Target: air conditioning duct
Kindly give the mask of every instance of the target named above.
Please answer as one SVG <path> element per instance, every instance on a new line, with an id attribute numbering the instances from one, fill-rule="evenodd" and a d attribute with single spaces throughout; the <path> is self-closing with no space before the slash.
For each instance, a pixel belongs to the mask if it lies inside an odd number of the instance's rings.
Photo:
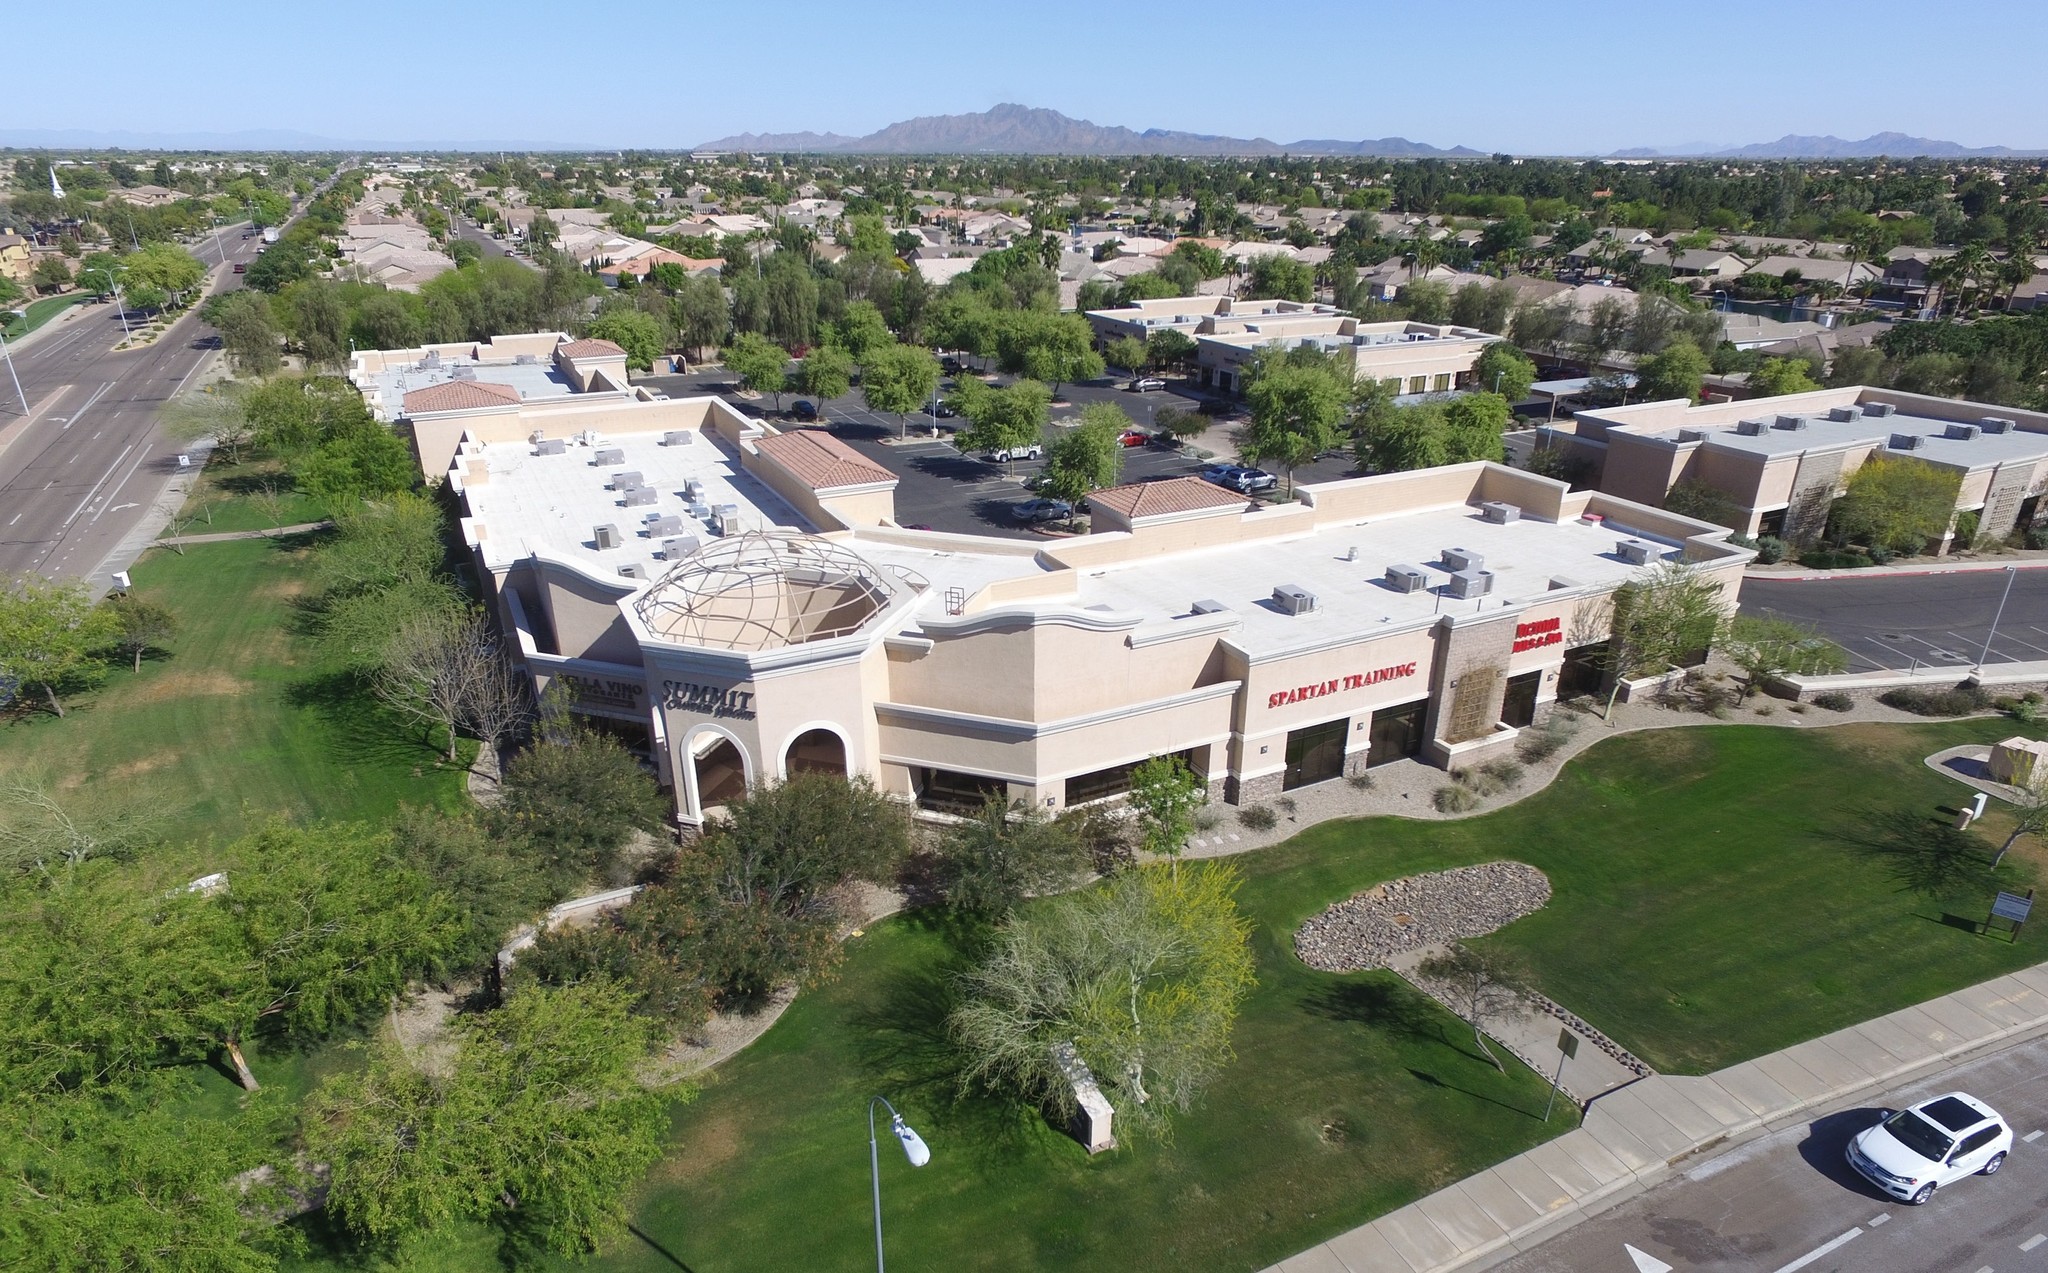
<path id="1" fill-rule="evenodd" d="M 1405 594 L 1424 590 L 1428 583 L 1428 575 L 1419 567 L 1406 564 L 1393 564 L 1386 569 L 1384 579 L 1387 585 L 1396 591 Z"/>
<path id="2" fill-rule="evenodd" d="M 1905 451 L 1914 451 L 1923 448 L 1926 439 L 1924 435 L 1896 433 L 1890 436 L 1887 445 L 1889 449 Z"/>
<path id="3" fill-rule="evenodd" d="M 1448 571 L 1457 572 L 1477 569 L 1483 566 L 1484 557 L 1481 553 L 1460 547 L 1445 548 L 1440 556 Z"/>
<path id="4" fill-rule="evenodd" d="M 1641 539 L 1629 539 L 1618 542 L 1616 550 L 1616 554 L 1629 563 L 1635 565 L 1647 565 L 1659 559 L 1661 551 L 1658 545 Z"/>
<path id="5" fill-rule="evenodd" d="M 1276 587 L 1273 591 L 1272 598 L 1275 604 L 1286 613 L 1296 616 L 1312 612 L 1317 608 L 1317 598 L 1314 594 L 1299 586 L 1290 584 Z"/>
<path id="6" fill-rule="evenodd" d="M 1495 576 L 1493 572 L 1476 568 L 1452 572 L 1447 585 L 1448 595 L 1460 599 L 1474 599 L 1491 594 Z"/>
<path id="7" fill-rule="evenodd" d="M 1966 441 L 1975 439 L 1983 431 L 1979 424 L 1949 423 L 1944 427 L 1943 438 L 1951 440 L 1961 440 Z"/>
<path id="8" fill-rule="evenodd" d="M 596 450 L 592 462 L 593 466 L 601 466 L 622 463 L 624 459 L 623 449 L 614 447 Z"/>
<path id="9" fill-rule="evenodd" d="M 615 525 L 606 524 L 595 526 L 594 531 L 594 540 L 599 550 L 607 550 L 617 548 L 621 542 L 620 533 Z"/>
<path id="10" fill-rule="evenodd" d="M 620 491 L 645 485 L 644 475 L 638 471 L 618 471 L 611 475 L 610 484 L 613 489 Z"/>
<path id="11" fill-rule="evenodd" d="M 1229 607 L 1223 602 L 1213 599 L 1202 599 L 1194 602 L 1191 608 L 1191 613 L 1195 615 L 1204 615 L 1229 612 Z"/>

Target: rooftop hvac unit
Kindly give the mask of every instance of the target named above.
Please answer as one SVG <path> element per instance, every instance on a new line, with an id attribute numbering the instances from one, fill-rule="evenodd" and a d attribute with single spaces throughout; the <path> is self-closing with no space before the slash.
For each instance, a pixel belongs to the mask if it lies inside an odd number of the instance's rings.
<path id="1" fill-rule="evenodd" d="M 1926 440 L 1924 435 L 1896 433 L 1890 436 L 1887 445 L 1889 449 L 1910 451 L 1922 449 Z"/>
<path id="2" fill-rule="evenodd" d="M 664 560 L 676 561 L 693 553 L 701 546 L 700 541 L 695 535 L 671 538 L 664 541 L 661 549 Z"/>
<path id="3" fill-rule="evenodd" d="M 1204 599 L 1194 602 L 1191 608 L 1191 613 L 1195 615 L 1203 615 L 1229 612 L 1230 608 L 1219 600 L 1211 599 Z"/>
<path id="4" fill-rule="evenodd" d="M 601 466 L 622 463 L 624 459 L 623 449 L 615 447 L 598 449 L 593 456 L 593 466 Z"/>
<path id="5" fill-rule="evenodd" d="M 1660 548 L 1651 542 L 1639 539 L 1629 539 L 1618 542 L 1616 554 L 1632 565 L 1645 565 L 1657 560 L 1660 555 Z"/>
<path id="6" fill-rule="evenodd" d="M 1486 522 L 1504 525 L 1518 521 L 1521 515 L 1519 507 L 1500 501 L 1483 502 L 1479 508 Z"/>
<path id="7" fill-rule="evenodd" d="M 1552 576 L 1548 583 L 1548 590 L 1557 590 L 1574 589 L 1582 586 L 1580 581 L 1564 576 Z"/>
<path id="8" fill-rule="evenodd" d="M 638 471 L 617 471 L 611 474 L 610 484 L 614 490 L 622 490 L 645 485 L 644 475 Z"/>
<path id="9" fill-rule="evenodd" d="M 1477 569 L 1483 566 L 1484 558 L 1483 554 L 1461 547 L 1453 547 L 1442 550 L 1441 558 L 1448 570 L 1455 572 Z"/>
<path id="10" fill-rule="evenodd" d="M 474 381 L 476 377 L 476 370 L 474 364 L 456 364 L 451 371 L 451 379 L 457 381 Z"/>
<path id="11" fill-rule="evenodd" d="M 1895 414 L 1896 410 L 1895 404 L 1887 403 L 1871 403 L 1863 405 L 1863 414 L 1868 417 L 1879 418 L 1886 418 Z"/>
<path id="12" fill-rule="evenodd" d="M 1828 420 L 1835 422 L 1847 422 L 1856 419 L 1860 413 L 1855 406 L 1837 406 L 1829 409 Z"/>
<path id="13" fill-rule="evenodd" d="M 667 446 L 681 446 L 693 444 L 694 432 L 687 430 L 665 431 L 660 445 Z"/>
<path id="14" fill-rule="evenodd" d="M 1987 416 L 1980 419 L 1979 424 L 1981 431 L 1986 434 L 2004 434 L 2013 431 L 2016 427 L 2016 422 L 2010 418 L 1992 417 Z"/>
<path id="15" fill-rule="evenodd" d="M 618 547 L 621 542 L 620 533 L 615 525 L 605 524 L 594 527 L 594 539 L 599 550 L 606 550 Z"/>
<path id="16" fill-rule="evenodd" d="M 1760 436 L 1765 433 L 1767 426 L 1765 421 L 1758 419 L 1738 421 L 1735 431 L 1740 436 Z"/>
<path id="17" fill-rule="evenodd" d="M 673 514 L 663 514 L 661 515 L 651 515 L 647 523 L 647 532 L 650 538 L 655 538 L 677 535 L 683 530 L 682 518 Z"/>
<path id="18" fill-rule="evenodd" d="M 546 438 L 546 434 L 544 430 L 536 429 L 529 434 L 529 443 L 538 444 Z"/>
<path id="19" fill-rule="evenodd" d="M 644 581 L 648 576 L 646 568 L 638 563 L 632 563 L 619 567 L 618 572 L 620 576 Z"/>
<path id="20" fill-rule="evenodd" d="M 1705 430 L 1694 428 L 1682 428 L 1678 431 L 1677 440 L 1681 443 L 1696 443 L 1704 441 L 1706 434 Z"/>
<path id="21" fill-rule="evenodd" d="M 1387 568 L 1384 578 L 1387 585 L 1396 591 L 1404 594 L 1424 590 L 1427 586 L 1428 578 L 1425 572 L 1417 566 L 1405 564 L 1395 564 Z"/>
<path id="22" fill-rule="evenodd" d="M 1277 606 L 1290 615 L 1300 615 L 1314 611 L 1317 607 L 1317 600 L 1314 594 L 1297 585 L 1280 585 L 1273 590 L 1272 599 Z"/>
<path id="23" fill-rule="evenodd" d="M 429 351 L 421 360 L 419 366 L 423 368 L 438 368 L 441 364 L 441 357 L 439 351 Z"/>
<path id="24" fill-rule="evenodd" d="M 543 456 L 554 455 L 562 455 L 566 453 L 566 442 L 562 439 L 541 439 L 536 444 L 535 454 Z"/>
<path id="25" fill-rule="evenodd" d="M 636 486 L 623 490 L 623 503 L 626 508 L 644 507 L 656 504 L 659 500 L 659 492 L 650 487 Z"/>
<path id="26" fill-rule="evenodd" d="M 1489 595 L 1492 591 L 1495 576 L 1493 572 L 1475 568 L 1453 572 L 1446 586 L 1451 597 L 1462 599 L 1473 599 Z"/>
<path id="27" fill-rule="evenodd" d="M 1774 427 L 1780 430 L 1793 431 L 1804 430 L 1808 428 L 1808 421 L 1804 416 L 1786 414 L 1777 416 L 1774 422 Z"/>
<path id="28" fill-rule="evenodd" d="M 1983 431 L 1980 425 L 1963 423 L 1950 423 L 1945 426 L 1943 437 L 1946 439 L 1967 441 L 1975 438 Z"/>
<path id="29" fill-rule="evenodd" d="M 529 353 L 523 353 L 517 355 L 515 359 L 515 365 L 537 365 L 538 359 L 536 355 Z"/>

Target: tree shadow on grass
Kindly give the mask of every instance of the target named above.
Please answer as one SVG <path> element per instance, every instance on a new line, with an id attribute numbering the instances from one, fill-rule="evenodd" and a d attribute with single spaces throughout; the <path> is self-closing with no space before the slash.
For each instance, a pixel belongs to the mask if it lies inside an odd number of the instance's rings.
<path id="1" fill-rule="evenodd" d="M 349 671 L 336 671 L 316 675 L 294 682 L 284 692 L 288 705 L 316 713 L 324 723 L 333 759 L 352 764 L 371 764 L 386 767 L 426 767 L 442 760 L 442 755 L 418 725 L 398 719 L 379 705 L 362 679 Z"/>
<path id="2" fill-rule="evenodd" d="M 1831 837 L 1864 859 L 1880 867 L 1899 887 L 1928 901 L 1966 891 L 1987 892 L 1996 880 L 1987 846 L 1981 839 L 1941 819 L 1903 809 L 1871 813 L 1862 824 L 1837 832 Z"/>
<path id="3" fill-rule="evenodd" d="M 1367 1026 L 1404 1039 L 1439 1044 L 1471 1060 L 1491 1063 L 1474 1048 L 1462 1043 L 1446 1031 L 1443 1010 L 1390 972 L 1368 977 L 1353 976 L 1324 983 L 1303 1001 L 1308 1011 L 1333 1021 Z"/>
<path id="4" fill-rule="evenodd" d="M 1458 1093 L 1473 1099 L 1496 1105 L 1500 1108 L 1535 1119 L 1541 1117 L 1536 1111 L 1525 1108 L 1447 1081 L 1427 1071 L 1409 1067 L 1407 1073 L 1417 1081 L 1427 1086 Z"/>

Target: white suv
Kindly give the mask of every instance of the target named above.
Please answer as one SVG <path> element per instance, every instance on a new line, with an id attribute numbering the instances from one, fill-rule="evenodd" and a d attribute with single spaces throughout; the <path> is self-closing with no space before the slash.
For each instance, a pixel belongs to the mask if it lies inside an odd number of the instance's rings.
<path id="1" fill-rule="evenodd" d="M 1993 1175 L 2000 1169 L 2015 1140 L 2011 1129 L 1995 1111 L 1973 1097 L 1956 1091 L 1886 1115 L 1879 1123 L 1853 1138 L 1846 1151 L 1847 1162 L 1858 1172 L 1889 1195 L 1917 1206 L 1926 1203 L 1938 1187 L 1946 1186 L 1972 1174 Z"/>

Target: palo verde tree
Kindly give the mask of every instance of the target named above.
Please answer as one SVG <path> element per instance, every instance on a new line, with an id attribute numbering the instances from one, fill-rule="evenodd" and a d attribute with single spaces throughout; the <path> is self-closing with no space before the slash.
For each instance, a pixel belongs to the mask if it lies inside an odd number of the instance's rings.
<path id="1" fill-rule="evenodd" d="M 1136 814 L 1141 830 L 1141 847 L 1148 853 L 1169 857 L 1177 874 L 1180 854 L 1194 828 L 1194 812 L 1208 801 L 1205 786 L 1179 755 L 1153 756 L 1132 769 L 1129 797 L 1130 807 Z"/>
<path id="2" fill-rule="evenodd" d="M 1234 902 L 1239 878 L 1230 867 L 1212 863 L 1178 874 L 1153 866 L 1125 872 L 1095 888 L 1059 897 L 1014 915 L 1001 927 L 987 959 L 961 979 L 962 1000 L 948 1024 L 962 1055 L 961 1083 L 994 1089 L 1070 1116 L 1074 1098 L 1052 1050 L 1069 1043 L 1093 1073 L 1122 1127 L 1165 1134 L 1173 1113 L 1187 1110 L 1231 1058 L 1230 1033 L 1241 1002 L 1255 981 L 1247 923 Z"/>
<path id="3" fill-rule="evenodd" d="M 1622 681 L 1676 667 L 1704 654 L 1717 644 L 1729 621 L 1722 589 L 1687 562 L 1664 562 L 1616 589 L 1607 607 L 1611 625 L 1602 662 L 1613 682 L 1602 717 L 1610 717 Z"/>
<path id="4" fill-rule="evenodd" d="M 1908 458 L 1877 456 L 1865 461 L 1850 477 L 1845 495 L 1834 504 L 1830 520 L 1836 533 L 1845 540 L 1895 552 L 1914 553 L 1945 533 L 1953 516 L 1961 474 Z"/>
<path id="5" fill-rule="evenodd" d="M 1787 675 L 1823 675 L 1839 673 L 1847 668 L 1847 653 L 1811 626 L 1780 618 L 1741 615 L 1731 622 L 1721 649 L 1744 673 L 1743 695 L 1748 698 L 1770 680 Z"/>
<path id="6" fill-rule="evenodd" d="M 114 615 L 105 607 L 96 606 L 82 583 L 24 576 L 0 588 L 0 677 L 26 690 L 38 691 L 52 713 L 61 718 L 66 712 L 59 692 L 74 682 L 88 680 L 100 671 L 97 653 L 115 642 L 118 634 Z"/>

